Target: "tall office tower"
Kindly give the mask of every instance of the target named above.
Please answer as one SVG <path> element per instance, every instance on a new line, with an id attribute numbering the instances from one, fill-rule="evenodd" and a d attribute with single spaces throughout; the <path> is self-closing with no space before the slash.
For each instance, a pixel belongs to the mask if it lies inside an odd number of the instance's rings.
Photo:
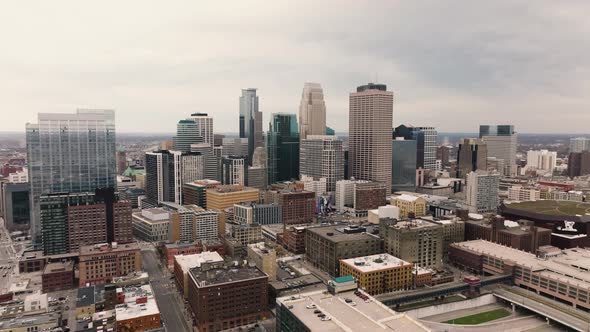
<path id="1" fill-rule="evenodd" d="M 92 191 L 97 188 L 116 187 L 116 155 L 115 132 L 115 118 L 113 110 L 77 110 L 75 114 L 55 113 L 38 113 L 38 124 L 26 124 L 26 141 L 29 178 L 31 189 L 31 234 L 35 244 L 40 244 L 41 238 L 40 209 L 40 195 L 59 192 L 77 192 Z"/>
<path id="2" fill-rule="evenodd" d="M 394 131 L 394 138 L 401 137 L 407 140 L 415 140 L 417 143 L 417 167 L 432 170 L 436 170 L 437 146 L 437 130 L 433 127 L 417 127 L 403 125 L 397 126 Z"/>
<path id="3" fill-rule="evenodd" d="M 203 157 L 203 170 L 202 179 L 217 179 L 217 158 L 214 150 L 209 144 L 205 143 L 201 143 L 197 144 L 191 144 L 190 149 L 191 152 L 195 152 L 201 154 Z"/>
<path id="4" fill-rule="evenodd" d="M 182 192 L 183 184 L 197 180 L 203 177 L 203 155 L 197 152 L 186 152 L 163 150 L 146 153 L 145 157 L 146 169 L 146 198 L 143 203 L 150 206 L 155 206 L 163 202 L 173 202 L 179 204 L 182 202 Z"/>
<path id="5" fill-rule="evenodd" d="M 248 174 L 247 162 L 245 156 L 224 156 L 222 160 L 222 184 L 227 185 L 240 185 L 245 186 L 247 182 Z"/>
<path id="6" fill-rule="evenodd" d="M 264 147 L 257 147 L 255 150 L 253 155 L 252 166 L 248 167 L 247 186 L 255 188 L 262 190 L 266 190 L 268 183 L 267 152 Z"/>
<path id="7" fill-rule="evenodd" d="M 300 103 L 299 112 L 300 138 L 305 139 L 309 135 L 326 135 L 326 108 L 323 95 L 323 91 L 321 85 L 317 83 L 308 83 L 310 82 L 304 84 L 304 86 Z"/>
<path id="8" fill-rule="evenodd" d="M 221 146 L 217 146 L 213 148 L 213 154 L 215 158 L 216 175 L 212 179 L 216 180 L 221 182 L 222 178 L 222 167 L 223 147 Z"/>
<path id="9" fill-rule="evenodd" d="M 415 191 L 416 185 L 416 158 L 417 142 L 414 140 L 406 140 L 402 137 L 393 140 L 392 145 L 392 192 L 401 191 Z"/>
<path id="10" fill-rule="evenodd" d="M 344 179 L 344 156 L 342 146 L 342 141 L 333 136 L 319 135 L 308 135 L 306 139 L 301 138 L 300 155 L 300 163 L 299 165 L 301 177 L 307 176 L 317 178 L 325 178 L 327 182 L 327 191 L 331 192 L 335 191 L 337 181 Z"/>
<path id="11" fill-rule="evenodd" d="M 357 87 L 357 91 L 350 94 L 349 101 L 349 160 L 350 176 L 358 179 L 378 181 L 386 185 L 387 192 L 391 193 L 392 173 L 392 143 L 391 136 L 393 116 L 393 92 L 386 91 L 386 85 L 369 83 L 369 84 Z"/>
<path id="12" fill-rule="evenodd" d="M 450 157 L 452 153 L 453 147 L 454 146 L 447 145 L 437 146 L 436 158 L 437 160 L 441 160 L 442 168 L 446 167 L 450 165 Z"/>
<path id="13" fill-rule="evenodd" d="M 530 170 L 545 171 L 551 174 L 556 166 L 557 152 L 553 151 L 543 150 L 529 150 L 527 153 L 527 163 L 526 168 Z"/>
<path id="14" fill-rule="evenodd" d="M 478 170 L 487 170 L 487 145 L 480 139 L 463 139 L 459 146 L 457 156 L 457 177 L 464 177 L 470 172 Z"/>
<path id="15" fill-rule="evenodd" d="M 575 153 L 590 150 L 590 138 L 580 137 L 576 137 L 578 138 L 570 138 L 570 144 L 569 151 L 570 153 L 574 152 Z"/>
<path id="16" fill-rule="evenodd" d="M 299 153 L 300 143 L 296 114 L 277 113 L 273 113 L 267 136 L 268 162 L 268 172 L 269 178 L 268 183 L 271 184 L 280 181 L 287 181 L 299 178 Z"/>
<path id="17" fill-rule="evenodd" d="M 187 120 L 193 121 L 197 127 L 197 132 L 200 137 L 202 137 L 202 142 L 214 146 L 213 122 L 213 118 L 209 117 L 207 113 L 192 113 Z"/>
<path id="18" fill-rule="evenodd" d="M 590 151 L 584 151 L 582 152 L 574 153 L 570 153 L 568 157 L 568 165 L 567 172 L 569 177 L 572 178 L 579 176 L 590 174 Z"/>
<path id="19" fill-rule="evenodd" d="M 186 152 L 190 151 L 191 144 L 203 143 L 203 137 L 200 136 L 199 131 L 197 124 L 193 121 L 189 120 L 180 120 L 177 125 L 177 135 L 173 138 L 173 142 L 174 150 L 177 151 Z"/>
<path id="20" fill-rule="evenodd" d="M 248 155 L 249 165 L 252 157 L 255 147 L 264 147 L 264 141 L 262 123 L 262 112 L 259 112 L 259 100 L 255 88 L 250 88 L 248 89 L 242 89 L 242 95 L 240 99 L 239 132 L 239 138 L 248 138 Z"/>
<path id="21" fill-rule="evenodd" d="M 127 165 L 126 152 L 124 148 L 122 147 L 118 147 L 116 153 L 116 160 L 117 174 L 120 175 L 127 169 Z"/>
<path id="22" fill-rule="evenodd" d="M 478 171 L 468 173 L 466 178 L 467 184 L 466 194 L 467 204 L 469 207 L 469 211 L 475 213 L 496 213 L 498 205 L 498 193 L 500 174 L 495 172 Z"/>
<path id="23" fill-rule="evenodd" d="M 516 164 L 517 134 L 514 130 L 514 125 L 480 125 L 480 131 L 479 136 L 487 146 L 487 152 L 489 157 L 495 157 L 499 159 L 503 159 L 505 163 L 503 173 L 504 175 L 509 176 L 516 174 L 517 167 Z"/>
<path id="24" fill-rule="evenodd" d="M 242 156 L 247 157 L 249 156 L 248 143 L 248 138 L 224 138 L 222 141 L 222 149 L 223 147 L 222 155 L 229 156 Z M 249 163 L 252 164 L 252 162 Z"/>
<path id="25" fill-rule="evenodd" d="M 214 134 L 214 142 L 213 146 L 215 147 L 222 146 L 223 139 L 225 138 L 225 135 L 221 134 Z"/>

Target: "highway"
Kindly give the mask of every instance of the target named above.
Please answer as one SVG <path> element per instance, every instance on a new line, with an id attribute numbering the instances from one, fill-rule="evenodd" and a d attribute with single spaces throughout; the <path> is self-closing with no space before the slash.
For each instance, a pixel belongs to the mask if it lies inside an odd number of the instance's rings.
<path id="1" fill-rule="evenodd" d="M 184 305 L 179 293 L 173 280 L 170 280 L 171 275 L 166 268 L 161 266 L 158 255 L 154 249 L 142 248 L 142 261 L 144 270 L 150 275 L 150 283 L 155 295 L 161 315 L 167 331 L 174 332 L 189 332 L 191 330 L 187 321 L 183 315 L 184 310 Z"/>
<path id="2" fill-rule="evenodd" d="M 578 331 L 590 331 L 590 315 L 580 310 L 577 310 L 570 306 L 565 307 L 565 305 L 552 300 L 522 289 L 513 287 L 511 288 L 500 288 L 493 291 L 493 294 L 497 297 L 503 299 L 541 315 Z"/>

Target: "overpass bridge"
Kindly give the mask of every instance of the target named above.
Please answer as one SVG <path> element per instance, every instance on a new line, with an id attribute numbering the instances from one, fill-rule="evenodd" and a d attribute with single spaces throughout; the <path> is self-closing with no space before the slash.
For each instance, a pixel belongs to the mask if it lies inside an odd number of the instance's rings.
<path id="1" fill-rule="evenodd" d="M 526 309 L 577 331 L 590 331 L 590 313 L 585 312 L 568 305 L 557 302 L 532 292 L 516 287 L 502 287 L 493 291 L 493 296 L 511 303 L 512 306 L 518 306 Z"/>

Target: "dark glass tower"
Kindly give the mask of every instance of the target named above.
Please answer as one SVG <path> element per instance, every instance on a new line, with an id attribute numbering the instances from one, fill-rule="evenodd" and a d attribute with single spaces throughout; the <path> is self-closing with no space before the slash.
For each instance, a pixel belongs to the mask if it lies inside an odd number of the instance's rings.
<path id="1" fill-rule="evenodd" d="M 271 120 L 269 131 L 267 135 L 268 163 L 268 183 L 271 184 L 280 181 L 287 181 L 299 178 L 299 156 L 300 144 L 297 120 L 296 114 L 274 113 Z"/>

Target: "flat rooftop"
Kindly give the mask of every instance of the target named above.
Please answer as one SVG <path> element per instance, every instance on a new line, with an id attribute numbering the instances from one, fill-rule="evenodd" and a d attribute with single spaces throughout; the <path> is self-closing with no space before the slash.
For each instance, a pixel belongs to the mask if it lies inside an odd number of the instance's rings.
<path id="1" fill-rule="evenodd" d="M 337 226 L 327 226 L 325 227 L 313 227 L 307 228 L 306 232 L 311 232 L 316 234 L 333 242 L 355 241 L 359 241 L 371 239 L 371 240 L 379 238 L 375 236 L 365 232 L 351 233 L 346 233 L 341 230 L 347 227 Z"/>
<path id="2" fill-rule="evenodd" d="M 0 330 L 7 331 L 12 331 L 12 329 L 24 330 L 26 327 L 31 326 L 43 324 L 49 324 L 54 323 L 54 327 L 58 327 L 58 323 L 59 315 L 56 313 L 48 313 L 48 314 L 29 316 L 25 316 L 14 318 L 7 320 L 0 321 Z"/>
<path id="3" fill-rule="evenodd" d="M 360 257 L 345 259 L 340 260 L 340 261 L 357 270 L 364 273 L 382 270 L 386 269 L 390 269 L 403 266 L 412 266 L 413 264 L 400 259 L 396 257 L 389 254 L 383 253 L 385 254 L 379 254 Z"/>
<path id="4" fill-rule="evenodd" d="M 139 250 L 139 245 L 134 242 L 130 243 L 122 244 L 117 244 L 115 248 L 109 244 L 101 244 L 86 246 L 82 246 L 80 249 L 80 255 L 86 255 L 97 254 L 107 252 L 119 252 L 133 250 Z"/>
<path id="5" fill-rule="evenodd" d="M 249 244 L 248 247 L 254 251 L 256 253 L 261 256 L 265 256 L 270 255 L 274 253 L 276 254 L 274 249 L 271 248 L 266 246 L 264 242 L 261 242 L 257 243 Z"/>
<path id="6" fill-rule="evenodd" d="M 508 208 L 547 215 L 560 216 L 570 216 L 590 214 L 590 204 L 574 201 L 541 200 L 536 201 L 515 202 L 504 205 Z"/>
<path id="7" fill-rule="evenodd" d="M 44 274 L 62 272 L 73 272 L 74 268 L 74 265 L 72 261 L 68 261 L 66 262 L 58 262 L 50 263 L 46 265 L 43 272 Z"/>
<path id="8" fill-rule="evenodd" d="M 223 262 L 224 260 L 222 256 L 218 252 L 215 251 L 211 252 L 203 252 L 198 254 L 186 255 L 178 255 L 174 256 L 175 261 L 178 263 L 184 273 L 188 273 L 191 268 L 195 268 L 200 267 L 202 263 Z"/>
<path id="9" fill-rule="evenodd" d="M 125 303 L 117 305 L 115 309 L 116 313 L 116 320 L 120 321 L 159 314 L 160 313 L 150 285 L 144 285 L 140 287 L 130 287 L 125 289 Z M 146 298 L 145 303 L 135 303 L 140 298 Z"/>
<path id="10" fill-rule="evenodd" d="M 435 224 L 432 222 L 424 220 L 418 219 L 413 219 L 409 220 L 403 220 L 389 226 L 389 227 L 399 229 L 412 229 L 427 228 L 431 228 L 440 227 L 440 224 Z"/>
<path id="11" fill-rule="evenodd" d="M 312 331 L 334 332 L 349 331 L 399 331 L 410 332 L 429 331 L 429 329 L 405 314 L 396 313 L 378 301 L 370 297 L 371 301 L 366 303 L 356 296 L 352 291 L 333 295 L 325 293 L 321 290 L 302 294 L 294 297 L 289 296 L 276 299 L 278 304 L 282 304 L 305 325 Z M 316 309 L 307 309 L 306 305 L 315 304 L 319 310 L 332 320 L 324 322 L 312 312 Z M 347 297 L 356 302 L 357 306 L 351 306 L 344 301 Z"/>
<path id="12" fill-rule="evenodd" d="M 260 278 L 267 278 L 267 275 L 256 267 L 245 266 L 247 267 L 237 267 L 217 268 L 206 271 L 202 271 L 199 269 L 191 269 L 189 273 L 200 287 L 236 282 Z"/>

